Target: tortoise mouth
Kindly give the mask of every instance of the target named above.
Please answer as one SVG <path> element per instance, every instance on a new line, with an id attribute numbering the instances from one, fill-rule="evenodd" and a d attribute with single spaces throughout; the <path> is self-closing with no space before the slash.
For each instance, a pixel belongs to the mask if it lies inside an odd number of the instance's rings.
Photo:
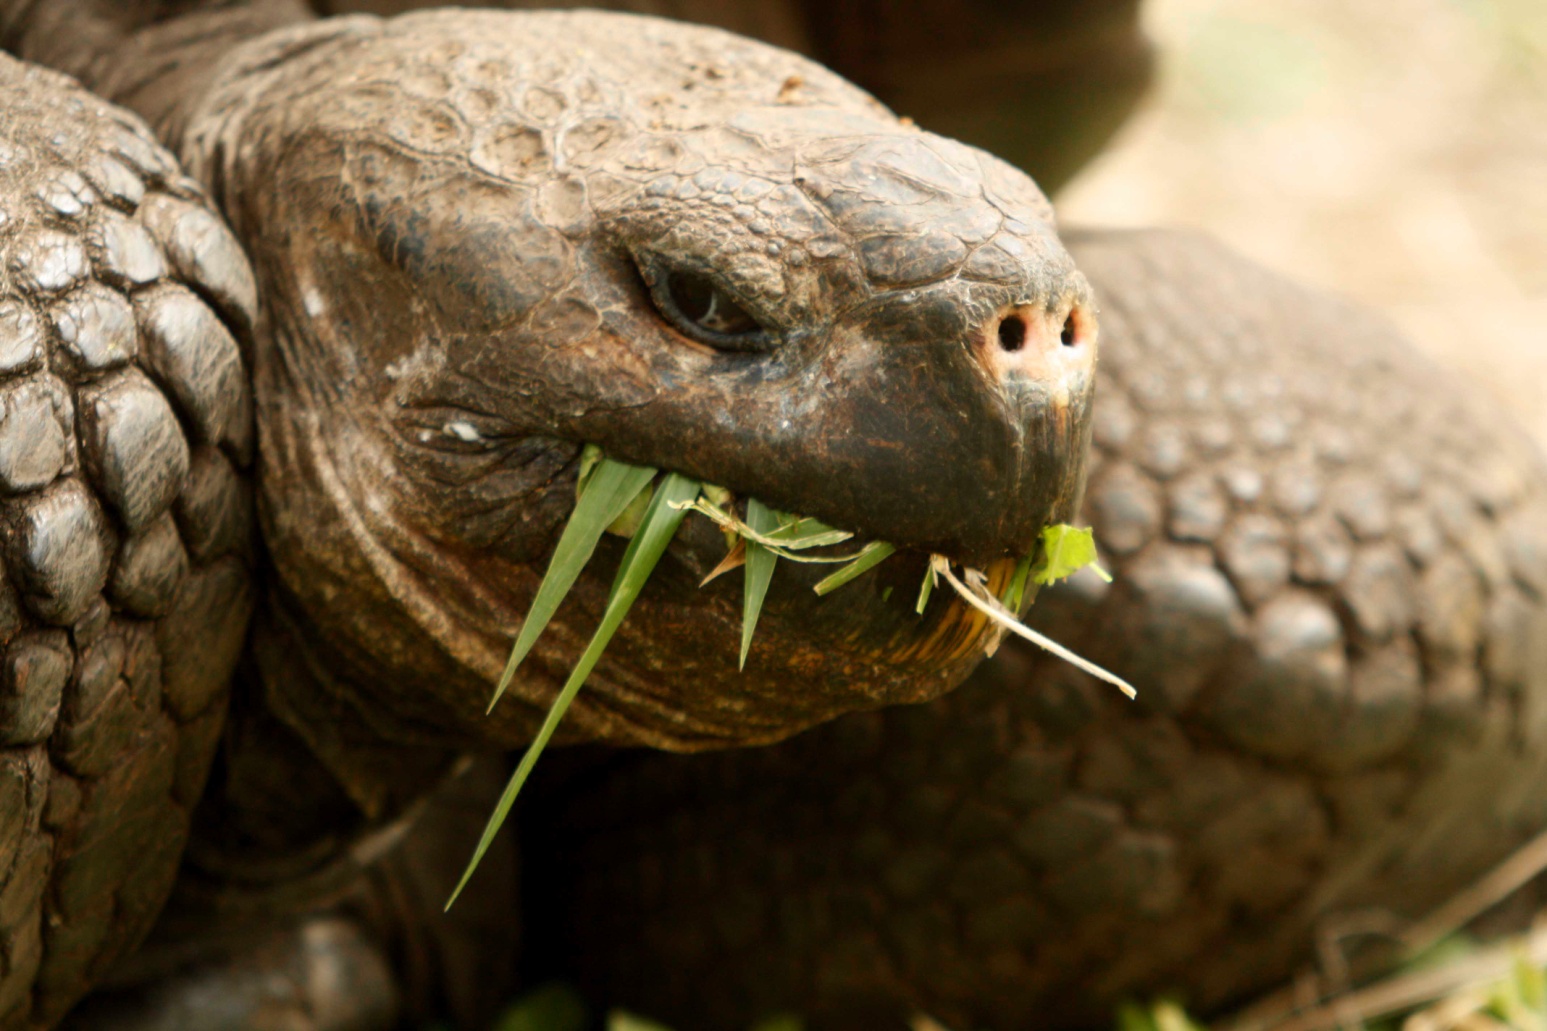
<path id="1" fill-rule="evenodd" d="M 811 518 L 777 511 L 753 498 L 736 498 L 723 488 L 605 458 L 592 445 L 577 467 L 578 500 L 519 633 L 498 697 L 568 593 L 585 576 L 593 590 L 611 583 L 597 629 L 560 695 L 574 695 L 628 616 L 632 631 L 621 634 L 621 648 L 646 647 L 656 673 L 691 669 L 719 685 L 726 697 L 764 692 L 768 672 L 798 672 L 804 686 L 825 680 L 871 704 L 911 700 L 917 676 L 973 661 L 1000 637 L 988 613 L 958 600 L 950 590 L 935 591 L 943 556 L 830 527 Z M 1031 557 L 1001 557 L 980 570 L 963 567 L 963 576 L 997 603 L 1009 597 L 1018 572 L 1023 586 Z M 698 614 L 691 618 L 660 616 L 678 607 Z M 631 614 L 635 601 L 648 594 L 652 603 Z"/>
<path id="2" fill-rule="evenodd" d="M 779 556 L 767 603 L 759 621 L 756 642 L 767 636 L 773 649 L 790 636 L 815 635 L 822 626 L 839 625 L 849 629 L 845 639 L 852 644 L 884 647 L 891 661 L 902 667 L 968 661 L 989 653 L 998 637 L 990 620 L 962 601 L 953 591 L 925 585 L 935 553 L 924 547 L 895 546 L 872 535 L 856 533 L 841 543 Z M 735 603 L 746 589 L 745 563 L 714 575 L 738 545 L 729 544 L 710 520 L 690 520 L 682 529 L 667 556 L 684 567 L 700 589 Z M 999 597 L 1008 590 L 1021 560 L 1013 556 L 987 562 L 981 572 L 988 590 Z M 892 547 L 885 557 L 847 581 L 827 586 L 876 546 Z M 734 636 L 723 647 L 734 649 Z"/>

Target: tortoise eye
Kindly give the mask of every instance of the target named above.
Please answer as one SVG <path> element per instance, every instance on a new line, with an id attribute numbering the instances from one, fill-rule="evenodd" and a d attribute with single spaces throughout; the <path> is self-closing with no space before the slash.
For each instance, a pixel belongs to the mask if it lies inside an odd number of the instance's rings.
<path id="1" fill-rule="evenodd" d="M 694 324 L 712 333 L 734 335 L 761 332 L 762 327 L 724 291 L 705 278 L 688 273 L 672 272 L 667 277 L 667 289 L 678 312 Z"/>
<path id="2" fill-rule="evenodd" d="M 705 275 L 685 270 L 646 267 L 643 271 L 654 303 L 660 314 L 680 332 L 691 339 L 723 351 L 736 352 L 760 352 L 770 350 L 774 335 L 724 289 Z"/>

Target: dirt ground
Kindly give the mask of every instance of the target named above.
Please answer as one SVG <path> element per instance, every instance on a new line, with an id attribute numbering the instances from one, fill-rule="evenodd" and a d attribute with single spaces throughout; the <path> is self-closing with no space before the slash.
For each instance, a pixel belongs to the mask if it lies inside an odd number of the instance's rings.
<path id="1" fill-rule="evenodd" d="M 1547 446 L 1547 0 L 1149 0 L 1145 25 L 1163 55 L 1159 80 L 1146 109 L 1127 126 L 1111 149 L 1057 198 L 1065 224 L 1180 225 L 1204 228 L 1272 267 L 1343 292 L 1384 310 L 1431 354 L 1473 374 L 1512 408 Z"/>

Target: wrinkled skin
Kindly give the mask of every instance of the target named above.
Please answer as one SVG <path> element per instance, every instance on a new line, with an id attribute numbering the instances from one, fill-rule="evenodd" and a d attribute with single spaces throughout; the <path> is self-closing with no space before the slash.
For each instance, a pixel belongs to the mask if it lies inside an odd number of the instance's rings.
<path id="1" fill-rule="evenodd" d="M 605 3 L 532 0 L 477 0 L 456 5 L 513 9 L 603 7 L 715 26 L 803 53 L 875 95 L 887 106 L 932 131 L 987 150 L 1029 173 L 1044 190 L 1053 194 L 1104 145 L 1136 105 L 1151 77 L 1153 61 L 1149 42 L 1141 35 L 1138 0 L 738 0 L 611 0 Z M 439 5 L 418 0 L 318 0 L 319 12 L 388 14 Z"/>
<path id="2" fill-rule="evenodd" d="M 955 1028 L 1106 1027 L 1120 1002 L 1178 992 L 1202 1016 L 1282 981 L 1319 943 L 1363 927 L 1337 947 L 1358 958 L 1477 879 L 1547 824 L 1547 465 L 1525 435 L 1365 312 L 1289 284 L 1205 239 L 1173 233 L 1075 233 L 1067 239 L 1103 299 L 1103 362 L 1087 514 L 1106 550 L 1115 583 L 1084 576 L 1037 599 L 1034 623 L 1140 686 L 1138 703 L 1012 641 L 965 686 L 939 702 L 844 718 L 776 748 L 687 759 L 638 755 L 576 775 L 532 815 L 526 851 L 533 940 L 570 942 L 558 973 L 579 979 L 591 996 L 693 1028 L 743 1028 L 757 1015 L 795 1009 L 821 1028 L 899 1026 L 918 1009 Z"/>
<path id="3" fill-rule="evenodd" d="M 707 522 L 691 521 L 569 717 L 568 739 L 686 749 L 773 741 L 842 711 L 934 697 L 961 681 L 996 636 L 982 619 L 942 598 L 919 620 L 910 604 L 929 551 L 986 568 L 996 590 L 1045 525 L 1072 517 L 1083 485 L 1097 331 L 1088 286 L 1054 235 L 1048 204 L 1028 179 L 996 159 L 913 128 L 831 74 L 795 56 L 718 33 L 623 16 L 446 13 L 291 25 L 228 49 L 253 31 L 283 26 L 295 11 L 279 3 L 135 25 L 132 6 L 61 38 L 57 6 L 0 10 L 0 27 L 24 55 L 50 58 L 151 115 L 254 256 L 253 277 L 219 224 L 175 225 L 166 245 L 176 279 L 207 294 L 251 343 L 261 553 L 259 613 L 178 891 L 152 943 L 114 978 L 156 977 L 221 934 L 238 938 L 350 891 L 465 752 L 524 744 L 594 623 L 623 543 L 611 539 L 493 717 L 482 710 L 573 497 L 578 451 L 587 440 L 626 460 L 673 469 L 903 546 L 904 555 L 837 598 L 815 601 L 808 570 L 783 571 L 764 611 L 753 670 L 735 671 L 740 592 L 732 581 L 697 589 L 726 546 Z M 222 439 L 149 350 L 154 434 L 122 432 L 100 461 L 82 424 L 87 478 L 70 480 L 103 560 L 72 572 L 70 610 L 39 607 L 40 618 L 70 624 L 101 588 L 116 541 L 136 541 L 183 491 L 198 491 L 233 548 L 248 545 L 244 484 L 230 463 L 178 443 Z M 185 807 L 151 856 L 123 837 L 81 867 L 97 908 L 5 974 L 10 1019 L 45 1025 L 132 945 L 162 897 L 187 826 Z M 240 604 L 167 588 L 218 625 L 221 651 L 196 650 L 206 708 L 220 704 L 248 602 L 245 567 L 232 585 Z M 756 317 L 758 329 L 727 341 L 673 313 L 683 275 L 696 275 Z M 227 423 L 250 425 L 242 363 L 203 386 Z M 134 923 L 115 916 L 113 876 L 152 877 Z M 141 182 L 203 201 L 153 149 Z M 127 317 L 107 326 L 131 358 L 156 327 Z M 189 803 L 210 759 L 207 746 L 188 759 L 178 799 Z M 70 100 L 26 130 L 70 135 Z M 41 308 L 69 284 L 22 284 L 21 303 Z M 184 548 L 205 559 L 196 510 L 178 520 Z M 32 802 L 23 846 L 49 818 L 69 834 L 71 810 L 43 816 Z M 10 183 L 18 196 L 50 198 L 26 170 Z M 107 385 L 106 365 L 79 372 L 87 395 Z M 134 199 L 107 202 L 127 217 L 154 220 Z M 66 89 L 53 79 L 20 79 L 30 91 Z M 110 593 L 100 619 L 133 611 Z M 77 275 L 112 279 L 101 260 Z"/>

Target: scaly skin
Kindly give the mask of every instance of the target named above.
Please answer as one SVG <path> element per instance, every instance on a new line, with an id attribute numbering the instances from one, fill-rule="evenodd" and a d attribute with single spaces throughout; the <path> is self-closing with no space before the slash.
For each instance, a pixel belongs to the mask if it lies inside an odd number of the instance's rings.
<path id="1" fill-rule="evenodd" d="M 820 573 L 789 568 L 776 580 L 760 625 L 756 672 L 736 673 L 739 590 L 730 582 L 696 588 L 725 550 L 719 530 L 691 520 L 569 716 L 566 738 L 686 750 L 774 741 L 846 710 L 936 697 L 964 678 L 996 635 L 980 616 L 944 602 L 919 621 L 909 600 L 930 551 L 989 568 L 998 587 L 1044 525 L 1071 517 L 1083 486 L 1096 343 L 1088 287 L 1054 234 L 1049 206 L 1030 180 L 993 157 L 915 129 L 818 65 L 723 33 L 619 15 L 450 13 L 313 23 L 291 4 L 213 5 L 173 18 L 183 4 L 0 4 L 0 31 L 21 53 L 65 66 L 148 116 L 212 194 L 251 256 L 264 311 L 253 323 L 250 279 L 235 307 L 248 329 L 258 441 L 255 492 L 263 546 L 259 614 L 178 890 L 152 944 L 114 976 L 126 981 L 349 893 L 463 754 L 526 742 L 595 623 L 623 544 L 609 540 L 493 717 L 483 707 L 573 499 L 577 454 L 588 440 L 623 459 L 677 470 L 908 548 L 879 573 L 822 602 L 808 590 Z M 187 548 L 199 562 L 244 536 L 245 485 L 216 446 L 188 450 L 172 408 L 146 383 L 137 423 L 96 454 L 96 424 L 83 417 L 78 434 L 92 492 L 72 486 L 102 560 L 70 581 L 70 606 L 39 609 L 42 619 L 76 621 L 105 576 L 112 540 L 143 533 L 177 495 Z M 48 1023 L 112 958 L 95 940 L 43 942 L 42 975 L 14 963 L 5 974 L 13 1008 L 34 990 L 26 1021 Z M 709 277 L 765 328 L 753 339 L 714 343 L 660 314 L 668 276 Z M 195 659 L 218 700 L 248 609 L 184 590 L 176 598 L 220 628 L 165 663 Z M 95 906 L 79 934 L 138 936 L 144 919 L 117 914 L 97 881 L 125 863 L 170 870 L 116 839 L 82 867 Z M 167 245 L 194 249 L 187 275 L 225 305 L 240 259 L 219 227 Z M 23 124 L 90 138 L 67 105 Z M 18 196 L 34 196 L 43 180 L 27 167 L 4 180 Z M 75 885 L 29 873 L 22 884 L 61 894 Z M 41 307 L 54 286 L 22 283 L 24 302 Z M 83 397 L 122 379 L 82 372 Z M 181 823 L 154 842 L 170 858 L 181 845 Z M 190 801 L 205 761 L 191 764 L 181 801 Z M 226 248 L 208 269 L 196 261 L 210 240 Z M 1022 326 L 1013 346 L 1000 345 L 1003 320 Z M 49 105 L 56 79 L 27 83 Z M 53 817 L 66 835 L 78 826 L 67 809 Z"/>
<path id="2" fill-rule="evenodd" d="M 1121 1000 L 1178 990 L 1203 1013 L 1281 979 L 1350 913 L 1415 918 L 1470 882 L 1547 822 L 1547 469 L 1527 439 L 1452 374 L 1435 369 L 1368 314 L 1288 284 L 1198 237 L 1160 234 L 1074 234 L 1069 245 L 1102 297 L 1104 331 L 1095 456 L 1086 506 L 1116 583 L 1084 577 L 1036 602 L 1036 623 L 1139 686 L 1138 703 L 1013 642 L 952 696 L 927 706 L 847 717 L 778 748 L 694 758 L 637 757 L 561 793 L 529 816 L 528 893 L 561 921 L 532 927 L 533 941 L 568 940 L 568 968 L 595 997 L 695 1029 L 742 1028 L 760 1013 L 802 1011 L 820 1028 L 898 1026 L 916 1008 L 959 1028 L 1102 1026 Z"/>
<path id="3" fill-rule="evenodd" d="M 759 0 L 728 3 L 723 0 L 478 0 L 455 5 L 517 9 L 594 7 L 660 16 L 721 28 L 806 54 L 874 95 L 894 111 L 915 119 L 924 128 L 984 149 L 1025 170 L 1051 195 L 1103 147 L 1132 111 L 1150 81 L 1154 58 L 1140 29 L 1139 0 Z M 316 0 L 318 12 L 390 14 L 444 4 L 415 0 Z"/>
<path id="4" fill-rule="evenodd" d="M 0 57 L 0 384 L 0 524 L 5 556 L 0 602 L 4 686 L 0 690 L 0 1028 L 48 1025 L 145 934 L 167 897 L 224 717 L 227 690 L 252 607 L 250 494 L 244 477 L 253 448 L 251 398 L 244 350 L 254 314 L 253 281 L 241 252 L 199 189 L 135 120 L 57 75 Z"/>

